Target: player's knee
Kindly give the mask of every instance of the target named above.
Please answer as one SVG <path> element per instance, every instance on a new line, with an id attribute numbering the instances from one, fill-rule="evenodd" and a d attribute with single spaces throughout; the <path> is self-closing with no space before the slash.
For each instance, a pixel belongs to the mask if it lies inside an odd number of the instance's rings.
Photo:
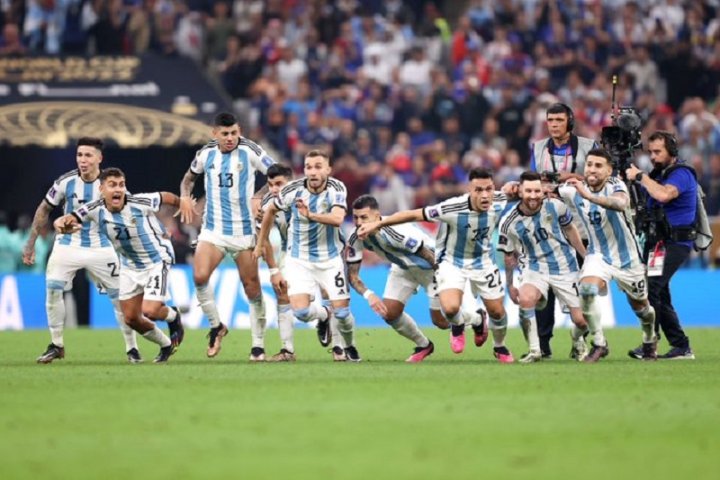
<path id="1" fill-rule="evenodd" d="M 135 330 L 136 330 L 141 326 L 142 320 L 142 316 L 140 315 L 130 315 L 126 314 L 124 317 L 124 321 L 126 325 Z"/>
<path id="2" fill-rule="evenodd" d="M 293 309 L 293 313 L 296 318 L 301 321 L 306 323 L 312 320 L 310 311 L 310 307 L 306 307 L 302 308 L 299 308 Z"/>
<path id="3" fill-rule="evenodd" d="M 347 320 L 350 316 L 350 308 L 348 307 L 338 307 L 340 308 L 336 308 L 334 312 L 335 316 L 338 320 L 340 322 Z"/>
<path id="4" fill-rule="evenodd" d="M 156 320 L 165 319 L 161 312 L 163 305 L 156 305 L 148 306 L 144 305 L 142 308 L 142 312 L 144 316 L 148 317 L 149 319 Z"/>
<path id="5" fill-rule="evenodd" d="M 589 300 L 595 297 L 599 294 L 599 288 L 597 285 L 589 283 L 581 283 L 579 286 L 579 292 L 581 297 L 585 300 Z"/>
<path id="6" fill-rule="evenodd" d="M 451 305 L 442 308 L 442 311 L 446 319 L 449 318 L 453 318 L 457 316 L 459 314 L 460 310 L 460 305 Z"/>
<path id="7" fill-rule="evenodd" d="M 521 294 L 518 298 L 518 304 L 521 310 L 522 309 L 534 309 L 536 304 L 535 299 L 527 295 L 523 295 Z"/>
<path id="8" fill-rule="evenodd" d="M 244 290 L 246 295 L 249 299 L 261 299 L 261 291 L 259 282 L 255 280 L 249 280 L 247 281 L 243 281 Z"/>
<path id="9" fill-rule="evenodd" d="M 506 317 L 506 312 L 501 302 L 496 305 L 486 305 L 486 309 L 489 317 L 498 319 Z"/>
<path id="10" fill-rule="evenodd" d="M 211 273 L 210 271 L 203 268 L 195 268 L 193 271 L 193 281 L 196 286 L 204 286 L 208 284 Z"/>

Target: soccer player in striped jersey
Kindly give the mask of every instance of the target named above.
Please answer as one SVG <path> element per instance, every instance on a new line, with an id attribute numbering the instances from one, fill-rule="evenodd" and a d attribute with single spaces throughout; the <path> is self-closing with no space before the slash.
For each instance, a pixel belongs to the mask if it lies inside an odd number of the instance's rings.
<path id="1" fill-rule="evenodd" d="M 220 113 L 215 118 L 212 133 L 215 140 L 198 151 L 180 186 L 181 197 L 189 199 L 197 176 L 204 175 L 206 198 L 203 222 L 193 262 L 193 276 L 199 303 L 211 326 L 207 356 L 214 357 L 220 352 L 222 338 L 228 334 L 228 329 L 220 320 L 213 293 L 208 285 L 210 277 L 227 253 L 235 260 L 250 307 L 250 323 L 257 329 L 264 329 L 266 320 L 257 262 L 252 256 L 252 250 L 255 245 L 255 224 L 251 201 L 255 191 L 255 172 L 266 173 L 268 167 L 275 162 L 259 145 L 241 136 L 241 131 L 235 116 L 229 113 Z M 181 207 L 181 220 L 191 220 L 194 213 L 188 201 L 185 208 Z"/>
<path id="2" fill-rule="evenodd" d="M 521 200 L 516 207 L 505 214 L 500 221 L 500 231 L 498 247 L 505 255 L 506 284 L 512 301 L 519 306 L 521 326 L 529 345 L 529 352 L 518 360 L 522 363 L 540 362 L 542 355 L 535 313 L 536 308 L 541 310 L 547 301 L 550 288 L 563 304 L 569 307 L 574 326 L 571 333 L 573 341 L 571 356 L 579 361 L 585 359 L 586 347 L 583 335 L 588 329 L 581 310 L 577 283 L 579 272 L 576 251 L 584 257 L 586 252 L 579 233 L 574 225 L 571 210 L 559 199 L 546 199 L 540 174 L 533 172 L 525 172 L 520 176 L 519 195 Z M 513 283 L 514 271 L 518 265 L 518 256 L 521 274 L 518 288 Z"/>
<path id="3" fill-rule="evenodd" d="M 584 171 L 585 182 L 571 178 L 559 190 L 561 197 L 566 203 L 574 205 L 579 213 L 589 237 L 588 252 L 582 269 L 579 288 L 582 301 L 582 310 L 591 332 L 594 336 L 591 349 L 584 361 L 595 362 L 608 355 L 609 351 L 600 323 L 600 314 L 596 300 L 597 295 L 606 295 L 609 280 L 614 279 L 626 294 L 630 304 L 641 323 L 643 334 L 643 359 L 656 360 L 656 336 L 654 331 L 655 311 L 649 303 L 645 268 L 636 239 L 630 211 L 630 201 L 626 185 L 612 174 L 615 166 L 610 153 L 603 149 L 593 149 L 588 154 Z"/>
<path id="4" fill-rule="evenodd" d="M 155 215 L 162 205 L 180 206 L 181 202 L 191 202 L 191 199 L 182 199 L 168 192 L 132 195 L 127 194 L 124 172 L 116 168 L 106 168 L 99 175 L 101 198 L 80 207 L 74 211 L 57 219 L 54 223 L 55 230 L 60 234 L 81 229 L 83 224 L 94 223 L 103 231 L 120 257 L 122 265 L 119 271 L 119 301 L 126 323 L 134 330 L 161 347 L 155 363 L 165 363 L 183 340 L 184 330 L 177 310 L 166 306 L 168 270 L 175 260 L 172 244 L 160 222 Z M 166 336 L 151 319 L 168 321 L 171 337 Z"/>
<path id="5" fill-rule="evenodd" d="M 99 289 L 107 293 L 112 303 L 117 321 L 123 333 L 128 361 L 135 363 L 142 361 L 137 345 L 135 332 L 125 324 L 119 304 L 118 257 L 105 234 L 95 225 L 87 224 L 76 232 L 56 236 L 54 246 L 47 265 L 46 280 L 46 310 L 51 338 L 51 342 L 45 352 L 37 358 L 37 363 L 49 363 L 65 355 L 63 332 L 65 319 L 64 291 L 71 283 L 78 270 L 85 269 Z M 82 137 L 77 141 L 76 158 L 78 169 L 65 173 L 56 180 L 35 212 L 30 234 L 23 251 L 23 263 L 31 266 L 35 261 L 35 244 L 41 227 L 47 223 L 50 212 L 63 203 L 65 215 L 99 198 L 99 180 L 103 143 L 101 139 L 92 137 Z"/>
<path id="6" fill-rule="evenodd" d="M 434 324 L 445 329 L 449 327 L 441 312 L 434 275 L 435 255 L 433 242 L 415 226 L 401 225 L 396 227 L 384 227 L 362 240 L 357 235 L 357 231 L 351 234 L 346 251 L 346 262 L 348 266 L 348 279 L 353 288 L 366 299 L 373 310 L 401 335 L 416 343 L 415 351 L 406 361 L 410 363 L 419 363 L 434 352 L 434 345 L 420 330 L 412 317 L 404 312 L 405 305 L 411 296 L 415 294 L 421 285 L 425 289 L 430 301 L 430 315 Z M 364 249 L 372 251 L 392 264 L 382 299 L 364 285 L 359 275 Z M 354 222 L 357 228 L 364 224 L 379 221 L 381 217 L 377 200 L 368 194 L 357 198 L 352 205 Z"/>
<path id="7" fill-rule="evenodd" d="M 465 324 L 470 323 L 475 329 L 475 344 L 480 347 L 487 338 L 487 330 L 482 314 L 463 311 L 461 307 L 466 283 L 470 283 L 472 294 L 481 297 L 489 315 L 494 341 L 494 356 L 502 363 L 511 363 L 515 360 L 504 342 L 507 329 L 507 316 L 503 304 L 504 290 L 500 273 L 493 259 L 492 237 L 501 216 L 507 207 L 507 196 L 495 191 L 491 173 L 481 168 L 474 168 L 469 173 L 468 193 L 425 208 L 396 213 L 377 222 L 361 226 L 357 233 L 362 239 L 383 227 L 414 221 L 427 221 L 442 222 L 437 234 L 436 259 L 438 266 L 436 273 L 441 308 L 451 327 L 450 348 L 456 353 L 462 353 L 465 345 Z"/>
<path id="8" fill-rule="evenodd" d="M 305 177 L 288 183 L 266 210 L 254 255 L 256 259 L 262 255 L 274 217 L 278 211 L 291 211 L 285 265 L 290 302 L 295 315 L 301 321 L 307 322 L 317 318 L 322 326 L 321 331 L 329 328 L 330 309 L 317 307 L 310 302 L 318 285 L 327 292 L 345 344 L 345 354 L 348 360 L 358 363 L 361 359 L 354 341 L 354 319 L 349 307 L 349 293 L 342 254 L 344 247 L 341 228 L 346 211 L 347 192 L 344 184 L 330 175 L 332 169 L 328 155 L 320 150 L 312 150 L 305 155 Z"/>

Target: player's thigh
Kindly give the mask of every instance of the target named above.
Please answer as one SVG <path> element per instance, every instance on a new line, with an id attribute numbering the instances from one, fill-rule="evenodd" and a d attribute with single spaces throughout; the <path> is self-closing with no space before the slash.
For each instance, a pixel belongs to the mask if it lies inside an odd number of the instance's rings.
<path id="1" fill-rule="evenodd" d="M 194 282 L 199 285 L 207 284 L 211 275 L 223 259 L 225 255 L 224 250 L 209 242 L 200 240 L 197 245 L 195 254 L 193 258 L 193 272 Z"/>
<path id="2" fill-rule="evenodd" d="M 550 276 L 550 286 L 561 303 L 569 308 L 579 308 L 581 304 L 579 293 L 578 277 L 576 273 L 575 275 L 559 276 Z"/>
<path id="3" fill-rule="evenodd" d="M 522 308 L 531 308 L 543 303 L 543 300 L 547 300 L 549 285 L 549 280 L 548 276 L 531 270 L 525 269 L 519 277 L 518 286 L 519 284 L 519 303 Z M 526 306 L 532 302 L 532 307 Z"/>
<path id="4" fill-rule="evenodd" d="M 606 295 L 607 293 L 608 284 L 611 280 L 613 276 L 611 266 L 603 260 L 601 255 L 587 255 L 580 273 L 580 284 L 592 284 L 598 286 L 600 295 Z M 580 289 L 580 293 L 582 293 L 582 289 Z"/>
<path id="5" fill-rule="evenodd" d="M 48 259 L 46 270 L 46 277 L 48 282 L 56 282 L 66 284 L 72 281 L 77 271 L 85 267 L 85 262 L 84 255 L 86 249 L 82 249 L 79 247 L 75 247 L 56 244 L 53 249 Z"/>
<path id="6" fill-rule="evenodd" d="M 335 305 L 337 302 L 349 304 L 349 300 L 350 296 L 345 271 L 345 266 L 343 261 L 339 256 L 337 258 L 320 266 L 311 266 L 310 270 L 317 284 L 327 292 L 329 300 Z"/>
<path id="7" fill-rule="evenodd" d="M 628 298 L 638 302 L 634 305 L 643 305 L 648 298 L 648 284 L 644 265 L 638 265 L 627 269 L 613 268 L 613 276 L 621 290 L 627 294 Z"/>
<path id="8" fill-rule="evenodd" d="M 257 260 L 252 259 L 252 250 L 244 250 L 238 252 L 234 258 L 242 283 L 247 287 L 249 285 L 259 285 L 259 280 L 258 265 Z"/>
<path id="9" fill-rule="evenodd" d="M 123 266 L 120 271 L 119 284 L 119 299 L 121 302 L 135 297 L 139 295 L 143 295 L 152 269 L 141 270 L 137 270 L 127 266 Z"/>
<path id="10" fill-rule="evenodd" d="M 383 295 L 383 299 L 393 300 L 402 304 L 406 304 L 410 297 L 417 292 L 419 285 L 408 270 L 403 270 L 398 267 L 391 267 L 386 283 Z"/>
<path id="11" fill-rule="evenodd" d="M 86 266 L 88 273 L 97 286 L 107 291 L 118 290 L 119 286 L 120 268 L 120 262 L 113 248 L 95 249 Z"/>
<path id="12" fill-rule="evenodd" d="M 287 258 L 285 268 L 285 278 L 288 285 L 287 293 L 290 297 L 292 304 L 292 297 L 300 295 L 305 295 L 309 298 L 314 296 L 317 287 L 317 283 L 311 270 L 311 264 L 290 258 Z"/>

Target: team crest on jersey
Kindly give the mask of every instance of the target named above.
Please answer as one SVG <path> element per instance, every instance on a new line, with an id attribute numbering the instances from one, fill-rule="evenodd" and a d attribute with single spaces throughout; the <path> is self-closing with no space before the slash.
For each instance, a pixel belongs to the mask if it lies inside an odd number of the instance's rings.
<path id="1" fill-rule="evenodd" d="M 133 217 L 132 219 L 131 217 L 130 224 L 132 225 L 136 225 L 137 223 L 137 221 L 135 217 Z"/>
<path id="2" fill-rule="evenodd" d="M 242 171 L 242 170 L 244 167 L 242 162 L 238 162 L 236 168 L 238 171 Z"/>
<path id="3" fill-rule="evenodd" d="M 549 214 L 549 213 L 544 216 L 544 221 L 549 224 L 552 224 L 553 219 L 552 214 Z"/>

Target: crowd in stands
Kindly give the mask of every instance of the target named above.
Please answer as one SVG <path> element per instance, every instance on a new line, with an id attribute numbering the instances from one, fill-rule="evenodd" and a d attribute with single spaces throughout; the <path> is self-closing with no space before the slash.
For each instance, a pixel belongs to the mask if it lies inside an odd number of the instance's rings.
<path id="1" fill-rule="evenodd" d="M 319 147 L 332 151 L 334 175 L 346 183 L 351 199 L 363 193 L 374 193 L 386 213 L 439 201 L 462 192 L 467 170 L 478 165 L 495 170 L 498 183 L 516 179 L 529 162 L 529 143 L 547 135 L 544 120 L 546 107 L 560 100 L 574 109 L 578 134 L 598 139 L 601 128 L 610 123 L 610 78 L 619 75 L 618 104 L 636 106 L 644 119 L 644 136 L 658 129 L 677 133 L 681 158 L 693 163 L 707 194 L 708 214 L 720 215 L 720 2 L 716 0 L 477 0 L 465 2 L 378 0 L 224 0 L 0 0 L 0 56 L 36 53 L 155 54 L 191 56 L 209 71 L 233 100 L 246 134 L 300 170 L 304 152 Z M 451 23 L 442 12 L 453 12 Z M 648 166 L 646 154 L 639 161 Z"/>

